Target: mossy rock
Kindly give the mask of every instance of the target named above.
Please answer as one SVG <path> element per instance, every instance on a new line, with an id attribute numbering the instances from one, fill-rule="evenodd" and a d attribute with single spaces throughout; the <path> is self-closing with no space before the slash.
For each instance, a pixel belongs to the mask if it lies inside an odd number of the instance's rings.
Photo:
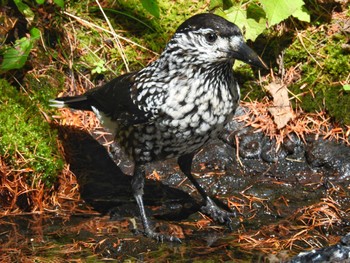
<path id="1" fill-rule="evenodd" d="M 348 113 L 350 112 L 350 94 L 344 91 L 340 83 L 345 81 L 350 71 L 349 55 L 342 49 L 342 45 L 347 41 L 345 36 L 338 35 L 331 37 L 327 37 L 326 32 L 318 31 L 317 33 L 313 33 L 306 37 L 312 41 L 310 42 L 304 41 L 305 48 L 298 39 L 286 50 L 286 62 L 287 68 L 293 64 L 302 63 L 301 70 L 301 79 L 290 88 L 294 94 L 299 94 L 308 89 L 308 94 L 299 97 L 302 101 L 300 105 L 305 111 L 310 112 L 325 110 L 335 122 L 342 124 L 350 124 L 350 117 Z M 306 86 L 305 90 L 300 90 L 302 85 Z M 313 43 L 321 43 L 316 45 Z"/>
<path id="2" fill-rule="evenodd" d="M 34 97 L 28 94 L 19 90 L 15 87 L 10 85 L 6 80 L 0 78 L 0 118 L 1 122 L 0 129 L 0 154 L 5 160 L 6 164 L 16 170 L 20 170 L 27 171 L 29 175 L 38 174 L 45 184 L 49 185 L 53 183 L 58 173 L 63 168 L 63 161 L 58 151 L 57 142 L 57 134 L 51 128 L 40 109 L 38 97 L 45 98 L 45 91 L 38 91 Z"/>

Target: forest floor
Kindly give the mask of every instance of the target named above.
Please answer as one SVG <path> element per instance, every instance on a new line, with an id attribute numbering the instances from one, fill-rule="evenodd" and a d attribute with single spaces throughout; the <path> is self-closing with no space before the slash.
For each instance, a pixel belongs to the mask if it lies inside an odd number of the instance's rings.
<path id="1" fill-rule="evenodd" d="M 179 1 L 179 6 L 173 10 L 173 1 L 164 1 L 164 13 L 160 24 L 144 12 L 138 1 L 121 1 L 113 6 L 100 3 L 111 10 L 109 16 L 117 34 L 121 36 L 118 43 L 96 3 L 90 3 L 88 8 L 81 4 L 68 2 L 65 11 L 59 10 L 53 3 L 34 8 L 36 26 L 42 33 L 41 38 L 35 43 L 23 68 L 0 72 L 0 172 L 1 176 L 0 195 L 0 259 L 5 262 L 101 262 L 114 260 L 118 262 L 167 262 L 196 261 L 275 262 L 286 261 L 299 252 L 337 244 L 341 238 L 349 232 L 350 160 L 349 140 L 350 122 L 346 120 L 350 97 L 341 87 L 349 83 L 349 44 L 350 22 L 348 5 L 337 1 L 317 2 L 324 15 L 314 18 L 314 24 L 291 27 L 294 22 L 288 21 L 279 26 L 277 35 L 260 37 L 253 45 L 271 67 L 271 72 L 259 73 L 245 66 L 235 69 L 242 82 L 242 106 L 226 129 L 222 139 L 211 143 L 195 157 L 194 174 L 206 191 L 230 209 L 237 211 L 238 215 L 233 221 L 233 232 L 200 213 L 200 197 L 179 170 L 174 160 L 148 166 L 145 193 L 147 211 L 157 230 L 175 234 L 183 240 L 182 244 L 157 243 L 144 237 L 134 229 L 142 229 L 130 187 L 132 165 L 112 142 L 109 134 L 101 128 L 93 113 L 50 109 L 48 101 L 58 96 L 79 94 L 120 74 L 142 68 L 157 57 L 179 23 L 192 14 L 208 11 L 209 1 Z M 27 20 L 8 4 L 0 8 L 2 28 L 0 41 L 6 45 L 30 34 Z M 283 86 L 287 92 L 288 111 L 286 119 L 271 111 L 276 102 L 276 85 Z M 283 59 L 272 52 L 283 49 Z M 276 41 L 282 45 L 276 49 Z M 122 10 L 117 15 L 113 10 Z"/>

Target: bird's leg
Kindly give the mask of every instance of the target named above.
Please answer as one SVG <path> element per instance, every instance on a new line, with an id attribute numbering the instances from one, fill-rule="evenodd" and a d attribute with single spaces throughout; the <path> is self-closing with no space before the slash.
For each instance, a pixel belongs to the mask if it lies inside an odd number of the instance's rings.
<path id="1" fill-rule="evenodd" d="M 147 237 L 149 237 L 158 241 L 162 242 L 164 241 L 177 242 L 181 243 L 181 240 L 177 237 L 175 236 L 165 235 L 158 233 L 154 232 L 151 228 L 148 220 L 146 214 L 143 202 L 143 197 L 144 191 L 143 193 L 144 183 L 145 173 L 145 169 L 143 164 L 135 164 L 135 169 L 134 174 L 132 180 L 132 190 L 140 211 L 140 214 L 144 230 L 143 234 Z"/>
<path id="2" fill-rule="evenodd" d="M 205 206 L 201 207 L 201 211 L 209 216 L 216 221 L 226 224 L 231 231 L 232 229 L 232 222 L 231 217 L 236 217 L 236 212 L 229 212 L 221 208 L 206 194 L 204 190 L 199 184 L 193 176 L 191 172 L 192 163 L 194 155 L 193 153 L 183 155 L 178 158 L 178 163 L 181 170 L 187 177 L 196 188 L 203 198 L 205 202 Z"/>

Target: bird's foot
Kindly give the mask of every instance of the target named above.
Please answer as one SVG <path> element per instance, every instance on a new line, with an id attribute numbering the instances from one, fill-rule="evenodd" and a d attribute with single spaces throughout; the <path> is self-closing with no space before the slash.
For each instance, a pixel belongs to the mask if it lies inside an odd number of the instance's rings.
<path id="1" fill-rule="evenodd" d="M 145 236 L 152 239 L 157 240 L 155 241 L 159 242 L 163 243 L 164 241 L 171 242 L 182 243 L 181 239 L 175 236 L 158 233 L 150 229 L 145 229 L 144 231 L 136 230 L 134 230 L 135 235 L 136 234 L 141 233 Z"/>
<path id="2" fill-rule="evenodd" d="M 232 217 L 236 217 L 237 216 L 236 212 L 229 212 L 217 206 L 211 198 L 207 197 L 206 204 L 206 205 L 201 207 L 201 211 L 205 214 L 207 215 L 215 221 L 225 224 L 229 229 L 231 231 L 233 230 L 232 223 Z"/>

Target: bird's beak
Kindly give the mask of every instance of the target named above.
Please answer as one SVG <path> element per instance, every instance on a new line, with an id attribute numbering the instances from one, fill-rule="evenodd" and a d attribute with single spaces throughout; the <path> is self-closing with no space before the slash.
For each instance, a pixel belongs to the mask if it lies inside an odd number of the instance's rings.
<path id="1" fill-rule="evenodd" d="M 241 42 L 237 45 L 234 45 L 233 50 L 234 50 L 233 54 L 234 58 L 242 61 L 250 65 L 266 69 L 268 69 L 268 67 L 262 60 L 244 41 L 239 41 Z"/>

